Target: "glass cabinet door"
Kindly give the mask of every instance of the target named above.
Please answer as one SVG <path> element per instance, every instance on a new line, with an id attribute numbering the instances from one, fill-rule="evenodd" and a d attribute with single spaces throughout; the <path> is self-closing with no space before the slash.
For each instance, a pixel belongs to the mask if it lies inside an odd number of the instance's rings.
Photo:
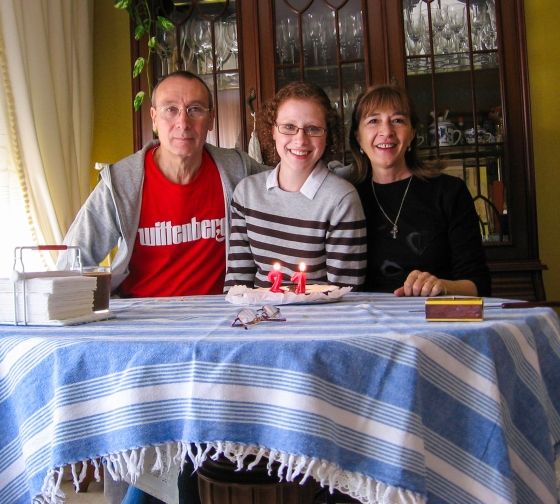
<path id="1" fill-rule="evenodd" d="M 473 197 L 479 218 L 483 239 L 487 242 L 509 242 L 507 191 L 508 173 L 504 146 L 505 142 L 500 59 L 495 0 L 403 0 L 403 16 L 406 56 L 406 85 L 414 100 L 421 123 L 417 131 L 421 157 L 429 159 L 437 158 L 444 162 L 446 172 L 464 179 Z"/>
<path id="2" fill-rule="evenodd" d="M 361 0 L 299 0 L 275 0 L 273 10 L 275 29 L 275 67 L 276 89 L 292 81 L 305 80 L 319 84 L 325 90 L 334 106 L 338 109 L 344 121 L 346 142 L 350 126 L 351 114 L 357 96 L 363 89 L 366 82 L 364 40 L 364 16 Z"/>
<path id="3" fill-rule="evenodd" d="M 243 145 L 241 137 L 242 125 L 240 119 L 242 115 L 240 85 L 238 27 L 236 2 L 232 0 L 201 0 L 197 2 L 174 2 L 171 9 L 163 12 L 175 25 L 175 30 L 156 33 L 157 44 L 156 49 L 155 79 L 177 70 L 188 70 L 200 76 L 209 87 L 213 95 L 216 118 L 214 129 L 208 135 L 208 142 L 221 147 L 234 147 Z"/>

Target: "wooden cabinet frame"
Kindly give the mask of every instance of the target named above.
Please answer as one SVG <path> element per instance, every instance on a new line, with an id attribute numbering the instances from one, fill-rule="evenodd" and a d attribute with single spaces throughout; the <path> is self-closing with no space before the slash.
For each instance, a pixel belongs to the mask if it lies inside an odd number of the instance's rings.
<path id="1" fill-rule="evenodd" d="M 498 19 L 499 58 L 502 63 L 502 98 L 504 106 L 504 128 L 508 140 L 504 160 L 508 164 L 510 241 L 503 244 L 489 244 L 486 249 L 493 280 L 493 292 L 495 296 L 543 300 L 545 296 L 541 273 L 544 268 L 539 259 L 530 109 L 530 100 L 523 0 L 495 0 Z M 253 123 L 247 100 L 253 95 L 252 105 L 257 108 L 277 91 L 275 81 L 274 12 L 272 0 L 237 0 L 237 8 L 240 54 L 240 88 L 245 101 L 244 114 L 240 119 L 245 133 L 242 146 L 246 147 Z M 361 0 L 364 28 L 364 53 L 367 85 L 384 82 L 395 82 L 405 86 L 406 79 L 402 0 Z M 135 148 L 139 147 L 152 136 L 149 103 L 145 103 L 140 113 L 134 113 Z M 133 58 L 141 52 L 138 44 L 132 41 Z M 140 86 L 133 82 L 133 96 Z"/>

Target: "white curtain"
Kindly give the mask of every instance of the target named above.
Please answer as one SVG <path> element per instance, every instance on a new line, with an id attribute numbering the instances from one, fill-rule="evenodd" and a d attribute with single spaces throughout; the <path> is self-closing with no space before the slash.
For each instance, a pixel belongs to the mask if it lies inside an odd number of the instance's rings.
<path id="1" fill-rule="evenodd" d="M 0 65 L 3 97 L 0 101 L 0 127 L 4 125 L 4 135 L 0 135 L 0 196 L 16 202 L 19 190 L 20 205 L 16 213 L 25 213 L 18 222 L 31 223 L 28 236 L 36 243 L 15 243 L 16 245 L 49 244 L 61 243 L 65 232 L 89 191 L 93 109 L 93 5 L 92 0 L 0 0 Z M 10 250 L 6 251 L 7 244 L 5 240 L 0 246 L 2 250 L 0 269 L 5 267 L 5 257 L 13 254 L 13 243 L 9 244 Z M 10 208 L 10 220 L 17 221 Z"/>

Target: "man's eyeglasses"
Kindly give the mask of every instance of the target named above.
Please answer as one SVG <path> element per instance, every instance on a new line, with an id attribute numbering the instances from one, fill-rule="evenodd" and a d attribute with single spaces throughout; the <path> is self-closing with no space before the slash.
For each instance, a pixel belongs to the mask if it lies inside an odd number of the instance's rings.
<path id="1" fill-rule="evenodd" d="M 310 125 L 311 126 L 298 127 L 292 124 L 279 124 L 275 123 L 278 130 L 281 134 L 290 135 L 296 135 L 302 129 L 306 135 L 310 137 L 320 137 L 324 135 L 327 130 L 321 127 Z"/>
<path id="2" fill-rule="evenodd" d="M 173 121 L 177 119 L 180 115 L 183 110 L 189 118 L 194 119 L 200 119 L 205 118 L 211 109 L 204 107 L 200 105 L 192 105 L 185 107 L 181 107 L 174 105 L 167 105 L 161 107 L 157 109 L 161 117 L 167 121 Z"/>
<path id="3" fill-rule="evenodd" d="M 243 327 L 248 330 L 248 326 L 257 324 L 264 321 L 279 322 L 286 321 L 286 319 L 281 317 L 280 308 L 270 305 L 264 305 L 263 307 L 257 310 L 253 310 L 249 308 L 245 308 L 240 311 L 232 324 L 232 327 Z"/>

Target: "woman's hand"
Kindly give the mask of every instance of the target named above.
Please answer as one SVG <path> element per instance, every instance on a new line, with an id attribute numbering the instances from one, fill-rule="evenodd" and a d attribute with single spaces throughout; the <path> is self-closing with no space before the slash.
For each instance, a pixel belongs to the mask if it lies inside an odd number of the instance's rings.
<path id="1" fill-rule="evenodd" d="M 403 285 L 394 291 L 395 296 L 423 296 L 428 297 L 442 295 L 452 295 L 477 296 L 477 286 L 470 280 L 443 280 L 427 272 L 422 272 L 414 269 L 408 276 Z"/>
<path id="2" fill-rule="evenodd" d="M 401 287 L 397 288 L 393 293 L 397 296 L 423 296 L 425 297 L 443 295 L 447 295 L 448 290 L 444 280 L 440 279 L 428 272 L 423 272 L 415 270 L 410 273 Z"/>

